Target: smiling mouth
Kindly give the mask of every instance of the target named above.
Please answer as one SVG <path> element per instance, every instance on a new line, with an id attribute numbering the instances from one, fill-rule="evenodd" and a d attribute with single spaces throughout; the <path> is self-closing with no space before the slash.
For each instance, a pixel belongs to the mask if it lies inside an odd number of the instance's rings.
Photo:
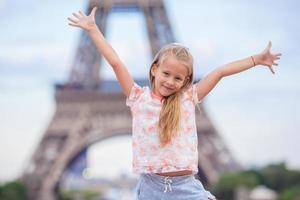
<path id="1" fill-rule="evenodd" d="M 170 91 L 174 90 L 173 89 L 166 86 L 163 86 L 164 88 Z"/>

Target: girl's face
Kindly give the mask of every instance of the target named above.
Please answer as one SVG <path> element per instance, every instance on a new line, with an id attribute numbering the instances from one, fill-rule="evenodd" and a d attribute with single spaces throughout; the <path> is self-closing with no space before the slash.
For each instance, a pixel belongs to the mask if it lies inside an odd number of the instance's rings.
<path id="1" fill-rule="evenodd" d="M 160 63 L 158 67 L 155 63 L 155 66 L 154 64 L 151 70 L 151 74 L 155 77 L 154 80 L 154 94 L 160 97 L 166 97 L 171 95 L 181 90 L 188 78 L 188 69 L 174 57 L 173 56 L 169 56 L 161 63 Z"/>

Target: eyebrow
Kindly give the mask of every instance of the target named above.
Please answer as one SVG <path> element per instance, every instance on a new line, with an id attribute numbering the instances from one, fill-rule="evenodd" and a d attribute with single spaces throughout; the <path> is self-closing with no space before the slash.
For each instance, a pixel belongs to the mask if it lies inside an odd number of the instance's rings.
<path id="1" fill-rule="evenodd" d="M 179 74 L 180 75 L 175 75 L 175 77 L 179 77 L 184 79 L 186 76 Z M 162 69 L 163 72 L 167 72 L 169 73 L 172 72 L 168 69 Z"/>
<path id="2" fill-rule="evenodd" d="M 186 77 L 183 75 L 179 74 L 177 75 L 176 73 L 175 78 L 179 78 L 184 79 Z M 163 72 L 165 72 L 169 73 L 171 72 L 167 70 L 163 70 Z"/>

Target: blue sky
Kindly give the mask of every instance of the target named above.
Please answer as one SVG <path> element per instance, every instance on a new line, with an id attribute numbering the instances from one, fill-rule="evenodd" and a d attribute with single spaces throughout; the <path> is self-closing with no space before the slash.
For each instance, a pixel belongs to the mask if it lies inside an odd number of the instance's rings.
<path id="1" fill-rule="evenodd" d="M 177 40 L 190 48 L 194 56 L 196 78 L 203 76 L 222 64 L 257 53 L 263 49 L 270 39 L 273 43 L 273 49 L 283 54 L 279 66 L 275 68 L 276 74 L 272 75 L 268 69 L 260 66 L 237 75 L 224 78 L 206 98 L 204 104 L 210 118 L 237 159 L 245 166 L 259 166 L 270 162 L 285 161 L 293 168 L 300 168 L 300 159 L 294 154 L 299 151 L 300 135 L 299 137 L 300 109 L 298 104 L 300 100 L 299 67 L 299 57 L 300 25 L 296 21 L 300 17 L 297 10 L 300 6 L 297 0 L 277 1 L 266 0 L 240 1 L 201 1 L 191 0 L 181 1 L 169 0 L 165 2 Z M 16 1 L 0 0 L 0 136 L 0 181 L 14 178 L 21 173 L 51 120 L 55 107 L 53 83 L 64 82 L 68 75 L 74 56 L 80 33 L 78 29 L 68 26 L 66 18 L 73 12 L 85 7 L 86 1 L 70 1 L 46 0 L 42 2 L 29 0 Z M 108 39 L 124 61 L 135 78 L 146 77 L 150 60 L 149 49 L 142 15 L 138 13 L 114 14 L 109 17 Z M 93 145 L 90 150 L 91 163 L 97 173 L 110 170 L 112 175 L 121 170 L 130 172 L 130 138 L 119 137 Z M 114 75 L 106 63 L 101 68 L 101 78 L 112 79 Z M 114 160 L 124 158 L 124 164 L 115 169 L 111 167 Z M 112 150 L 121 146 L 126 153 L 113 155 Z M 108 166 L 98 163 L 105 159 Z M 107 158 L 105 152 L 110 152 L 111 158 Z"/>

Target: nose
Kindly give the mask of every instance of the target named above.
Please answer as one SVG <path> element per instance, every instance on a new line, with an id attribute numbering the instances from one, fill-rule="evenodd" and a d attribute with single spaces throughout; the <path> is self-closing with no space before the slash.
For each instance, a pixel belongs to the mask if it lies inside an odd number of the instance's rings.
<path id="1" fill-rule="evenodd" d="M 169 78 L 166 82 L 168 86 L 173 86 L 174 84 L 174 80 L 171 78 Z"/>

